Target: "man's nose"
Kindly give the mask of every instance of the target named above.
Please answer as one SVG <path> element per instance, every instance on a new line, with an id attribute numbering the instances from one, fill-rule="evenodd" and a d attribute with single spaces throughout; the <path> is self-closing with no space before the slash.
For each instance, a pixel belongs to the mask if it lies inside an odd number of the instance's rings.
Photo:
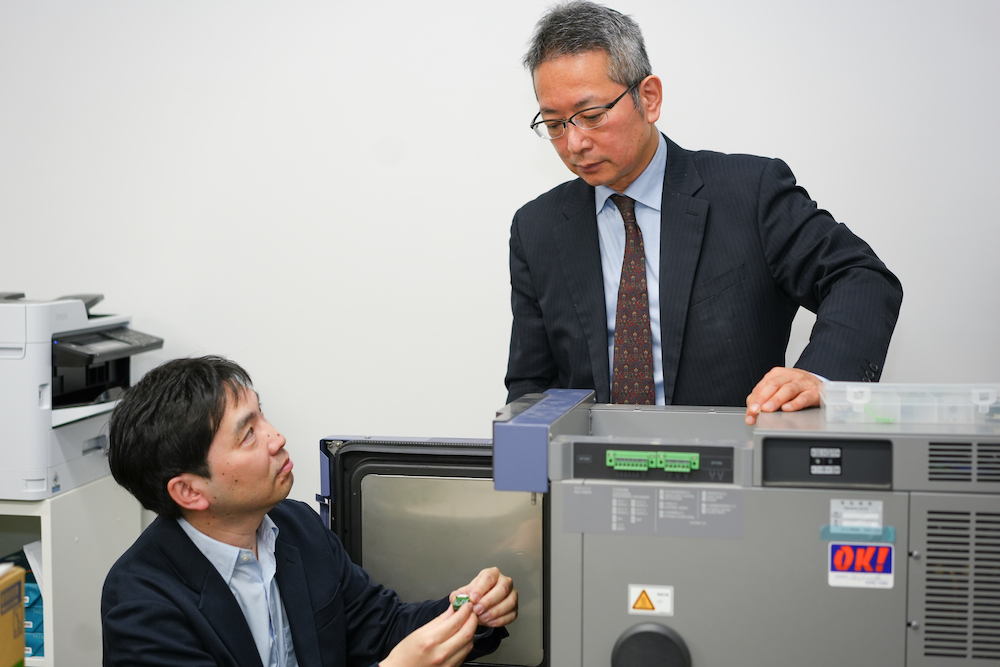
<path id="1" fill-rule="evenodd" d="M 276 430 L 274 430 L 269 442 L 269 448 L 272 453 L 276 453 L 286 445 L 286 438 L 281 433 Z"/>
<path id="2" fill-rule="evenodd" d="M 568 150 L 573 153 L 578 153 L 590 147 L 590 141 L 586 132 L 572 123 L 567 123 L 565 134 Z"/>

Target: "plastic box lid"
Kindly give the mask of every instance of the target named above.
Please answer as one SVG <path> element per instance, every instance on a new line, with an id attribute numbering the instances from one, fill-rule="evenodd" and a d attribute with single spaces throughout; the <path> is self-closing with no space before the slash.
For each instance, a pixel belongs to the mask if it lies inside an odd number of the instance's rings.
<path id="1" fill-rule="evenodd" d="M 845 423 L 971 424 L 1000 423 L 1000 383 L 966 384 L 925 384 L 842 382 L 826 382 L 821 386 L 820 395 L 825 418 L 828 422 Z"/>

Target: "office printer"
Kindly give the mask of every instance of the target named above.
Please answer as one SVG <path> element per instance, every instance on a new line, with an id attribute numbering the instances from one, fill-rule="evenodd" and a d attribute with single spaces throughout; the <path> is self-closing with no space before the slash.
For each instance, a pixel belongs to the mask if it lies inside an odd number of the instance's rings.
<path id="1" fill-rule="evenodd" d="M 163 347 L 163 339 L 131 330 L 129 316 L 92 314 L 90 309 L 102 299 L 103 295 L 73 295 L 50 301 L 27 300 L 22 293 L 0 292 L 0 500 L 41 500 L 109 474 L 106 450 L 108 420 L 120 394 L 130 385 L 130 356 Z"/>

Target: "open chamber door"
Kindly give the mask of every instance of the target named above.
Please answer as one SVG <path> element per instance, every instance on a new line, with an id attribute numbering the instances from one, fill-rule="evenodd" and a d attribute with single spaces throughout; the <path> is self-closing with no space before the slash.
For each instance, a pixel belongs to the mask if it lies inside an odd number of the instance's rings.
<path id="1" fill-rule="evenodd" d="M 438 598 L 472 580 L 481 569 L 494 565 L 513 579 L 519 595 L 519 618 L 507 628 L 511 634 L 494 654 L 479 659 L 475 664 L 532 667 L 546 664 L 543 642 L 543 553 L 544 493 L 494 491 L 492 475 L 492 443 L 488 440 L 421 440 L 331 437 L 321 440 L 322 493 L 319 497 L 324 519 L 343 542 L 353 561 L 364 567 L 373 579 L 395 590 L 403 600 L 411 601 Z"/>

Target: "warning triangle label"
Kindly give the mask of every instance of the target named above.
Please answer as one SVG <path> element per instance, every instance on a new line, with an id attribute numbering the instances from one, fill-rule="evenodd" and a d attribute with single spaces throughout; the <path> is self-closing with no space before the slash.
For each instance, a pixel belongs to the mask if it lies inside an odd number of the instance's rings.
<path id="1" fill-rule="evenodd" d="M 643 610 L 654 611 L 655 608 L 649 596 L 644 589 L 640 594 L 632 608 L 636 610 Z"/>

